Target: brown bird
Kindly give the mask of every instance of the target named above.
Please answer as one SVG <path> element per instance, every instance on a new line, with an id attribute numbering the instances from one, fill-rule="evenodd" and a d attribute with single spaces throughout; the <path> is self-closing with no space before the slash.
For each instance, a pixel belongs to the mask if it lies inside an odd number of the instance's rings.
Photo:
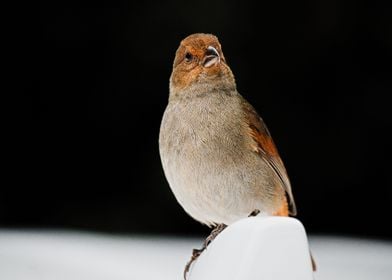
<path id="1" fill-rule="evenodd" d="M 191 262 L 186 266 L 185 275 L 191 263 L 217 234 L 227 226 L 240 219 L 253 215 L 274 215 L 281 216 L 296 215 L 296 207 L 287 173 L 276 147 L 266 126 L 255 110 L 238 92 L 233 74 L 226 61 L 217 37 L 210 34 L 193 34 L 184 39 L 177 50 L 170 79 L 170 90 L 169 101 L 162 120 L 159 141 L 161 160 L 166 177 L 177 200 L 187 213 L 199 222 L 215 229 L 207 239 L 202 250 L 195 250 Z"/>

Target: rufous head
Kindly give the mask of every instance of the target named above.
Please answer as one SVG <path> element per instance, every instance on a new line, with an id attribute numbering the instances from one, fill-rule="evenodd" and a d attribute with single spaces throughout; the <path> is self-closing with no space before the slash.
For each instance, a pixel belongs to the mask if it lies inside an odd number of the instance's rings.
<path id="1" fill-rule="evenodd" d="M 205 88 L 209 86 L 214 86 L 218 85 L 235 87 L 235 81 L 232 72 L 227 64 L 217 37 L 211 34 L 196 33 L 189 36 L 182 40 L 178 49 L 177 49 L 174 61 L 172 74 L 170 80 L 170 88 L 171 94 L 180 95 L 182 90 L 183 91 L 195 86 L 199 88 Z"/>

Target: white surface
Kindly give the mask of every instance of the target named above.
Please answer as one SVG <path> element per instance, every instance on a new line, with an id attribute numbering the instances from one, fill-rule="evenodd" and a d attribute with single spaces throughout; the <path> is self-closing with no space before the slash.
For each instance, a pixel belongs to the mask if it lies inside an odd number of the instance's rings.
<path id="1" fill-rule="evenodd" d="M 308 242 L 305 231 L 301 223 L 297 220 L 293 218 L 283 217 L 251 217 L 237 222 L 227 228 L 220 234 L 216 238 L 194 264 L 193 268 L 190 272 L 189 277 L 190 280 L 203 280 L 207 279 L 222 280 L 258 280 L 262 279 L 281 280 L 294 279 L 309 280 L 313 279 L 312 267 L 309 252 Z"/>
<path id="2" fill-rule="evenodd" d="M 0 230 L 0 280 L 88 280 L 154 280 L 169 280 L 182 279 L 183 268 L 190 256 L 192 248 L 199 248 L 202 242 L 202 238 L 198 239 L 168 238 L 152 237 L 148 238 L 138 237 L 128 237 L 61 231 L 30 231 Z M 315 275 L 315 280 L 392 280 L 392 244 L 387 242 L 335 237 L 310 237 L 310 246 L 318 265 L 318 271 Z"/>

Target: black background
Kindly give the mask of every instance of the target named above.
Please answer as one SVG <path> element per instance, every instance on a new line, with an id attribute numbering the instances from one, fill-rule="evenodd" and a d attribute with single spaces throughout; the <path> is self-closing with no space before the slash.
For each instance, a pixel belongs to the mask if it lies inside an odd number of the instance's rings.
<path id="1" fill-rule="evenodd" d="M 290 175 L 299 212 L 299 217 L 310 233 L 331 233 L 392 238 L 390 220 L 392 191 L 391 172 L 391 134 L 392 122 L 390 100 L 391 88 L 392 42 L 391 11 L 384 2 L 371 1 L 367 4 L 344 0 L 318 0 L 314 1 L 248 1 L 215 1 L 142 3 L 121 1 L 108 4 L 61 1 L 41 2 L 38 11 L 22 11 L 15 21 L 17 80 L 14 85 L 18 92 L 17 108 L 10 118 L 11 130 L 7 135 L 11 141 L 4 149 L 12 155 L 6 158 L 5 174 L 0 201 L 0 227 L 52 227 L 132 233 L 193 234 L 207 233 L 208 229 L 189 218 L 177 203 L 167 184 L 161 167 L 158 148 L 159 124 L 168 99 L 168 82 L 175 51 L 181 39 L 194 32 L 215 33 L 221 41 L 225 55 L 236 77 L 239 91 L 254 105 L 269 127 Z"/>

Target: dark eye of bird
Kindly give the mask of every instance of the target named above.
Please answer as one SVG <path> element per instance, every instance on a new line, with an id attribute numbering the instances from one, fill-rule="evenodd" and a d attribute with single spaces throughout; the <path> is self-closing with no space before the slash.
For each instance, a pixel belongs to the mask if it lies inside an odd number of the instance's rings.
<path id="1" fill-rule="evenodd" d="M 185 61 L 188 62 L 192 61 L 193 57 L 194 56 L 190 53 L 188 51 L 185 55 Z"/>

